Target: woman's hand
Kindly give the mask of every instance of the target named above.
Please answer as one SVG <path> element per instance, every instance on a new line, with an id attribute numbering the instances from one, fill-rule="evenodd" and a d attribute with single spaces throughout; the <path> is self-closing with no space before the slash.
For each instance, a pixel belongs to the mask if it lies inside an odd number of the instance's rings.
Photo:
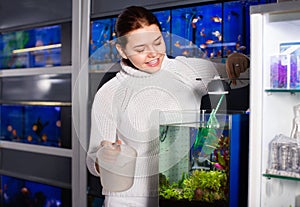
<path id="1" fill-rule="evenodd" d="M 115 143 L 108 141 L 105 140 L 101 142 L 101 146 L 99 150 L 100 150 L 104 151 L 100 154 L 102 154 L 102 161 L 107 162 L 115 162 L 119 154 L 121 149 L 120 147 L 121 141 L 119 140 L 118 139 Z"/>
<path id="2" fill-rule="evenodd" d="M 232 82 L 235 86 L 236 82 L 236 79 L 239 78 L 240 74 L 241 73 L 245 72 L 250 66 L 250 59 L 245 55 L 241 53 L 234 53 L 230 55 L 229 55 L 226 61 L 226 69 L 228 77 Z"/>

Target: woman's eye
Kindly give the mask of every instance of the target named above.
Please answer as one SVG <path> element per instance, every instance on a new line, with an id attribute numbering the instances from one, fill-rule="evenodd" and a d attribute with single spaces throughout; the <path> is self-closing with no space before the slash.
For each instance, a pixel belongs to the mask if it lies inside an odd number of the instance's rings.
<path id="1" fill-rule="evenodd" d="M 136 48 L 136 52 L 140 53 L 144 52 L 145 49 L 143 48 L 138 48 L 137 50 Z"/>
<path id="2" fill-rule="evenodd" d="M 157 42 L 156 42 L 153 44 L 157 46 L 161 45 L 161 41 Z"/>

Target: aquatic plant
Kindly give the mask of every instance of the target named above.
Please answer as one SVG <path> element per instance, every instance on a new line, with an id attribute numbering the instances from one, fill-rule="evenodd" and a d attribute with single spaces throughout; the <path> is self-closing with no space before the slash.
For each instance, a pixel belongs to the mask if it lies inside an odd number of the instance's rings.
<path id="1" fill-rule="evenodd" d="M 194 200 L 208 202 L 212 203 L 213 202 L 222 200 L 226 201 L 227 199 L 226 193 L 227 185 L 227 176 L 225 171 L 214 170 L 210 171 L 200 170 L 195 170 L 189 175 L 183 174 L 182 179 L 177 182 L 170 184 L 165 176 L 161 174 L 160 177 L 160 190 L 159 188 L 160 197 L 164 199 L 170 199 L 179 200 L 184 199 L 190 201 Z"/>

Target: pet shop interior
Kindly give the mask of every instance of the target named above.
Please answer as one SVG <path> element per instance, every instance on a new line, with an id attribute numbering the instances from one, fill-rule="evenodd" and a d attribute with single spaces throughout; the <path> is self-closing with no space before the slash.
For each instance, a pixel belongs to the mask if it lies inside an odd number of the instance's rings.
<path id="1" fill-rule="evenodd" d="M 121 58 L 115 47 L 116 35 L 114 29 L 116 18 L 123 8 L 133 5 L 142 6 L 152 11 L 160 22 L 166 45 L 167 55 L 171 57 L 181 56 L 203 58 L 223 64 L 232 53 L 246 54 L 250 61 L 248 85 L 240 89 L 232 89 L 226 94 L 227 106 L 219 103 L 225 95 L 219 96 L 212 93 L 204 97 L 198 111 L 190 112 L 181 111 L 171 112 L 162 112 L 164 117 L 185 116 L 186 123 L 164 123 L 159 126 L 159 207 L 176 206 L 194 207 L 198 206 L 255 207 L 300 207 L 300 16 L 300 1 L 258 0 L 225 1 L 187 0 L 120 1 L 116 0 L 51 0 L 1 0 L 0 7 L 0 207 L 101 207 L 105 198 L 102 194 L 100 178 L 90 174 L 86 166 L 86 157 L 89 141 L 91 108 L 94 96 L 98 89 L 120 70 L 115 66 Z M 187 121 L 191 117 L 198 117 L 198 122 Z"/>

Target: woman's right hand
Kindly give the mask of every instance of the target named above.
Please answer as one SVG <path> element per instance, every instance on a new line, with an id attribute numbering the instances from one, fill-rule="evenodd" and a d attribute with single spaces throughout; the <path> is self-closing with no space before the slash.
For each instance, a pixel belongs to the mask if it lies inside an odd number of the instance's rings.
<path id="1" fill-rule="evenodd" d="M 115 162 L 120 152 L 121 148 L 120 146 L 121 142 L 120 140 L 115 141 L 117 142 L 112 142 L 104 140 L 104 141 L 101 142 L 101 146 L 99 150 L 102 150 L 102 160 L 100 161 L 107 162 L 111 162 L 111 163 Z"/>

